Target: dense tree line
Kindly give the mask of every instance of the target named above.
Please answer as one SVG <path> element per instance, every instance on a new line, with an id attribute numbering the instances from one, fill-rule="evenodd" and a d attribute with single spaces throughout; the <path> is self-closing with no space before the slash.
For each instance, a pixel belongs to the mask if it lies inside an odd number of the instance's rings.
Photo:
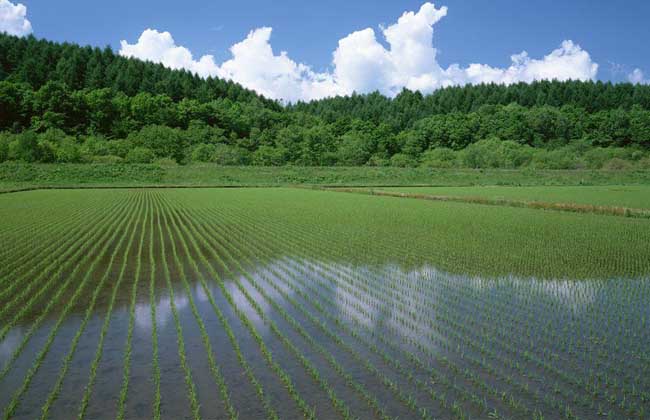
<path id="1" fill-rule="evenodd" d="M 537 81 L 532 83 L 521 83 L 510 85 L 489 84 L 448 87 L 427 95 L 406 90 L 394 98 L 388 98 L 377 92 L 369 94 L 330 98 L 312 102 L 295 104 L 290 108 L 320 116 L 327 121 L 334 121 L 340 118 L 351 117 L 378 122 L 386 122 L 396 129 L 405 129 L 421 118 L 438 114 L 475 112 L 487 105 L 502 105 L 517 104 L 527 108 L 548 106 L 559 108 L 565 106 L 575 107 L 587 113 L 618 109 L 629 110 L 636 106 L 650 111 L 650 85 L 634 85 L 627 83 L 614 84 L 610 82 L 573 81 L 569 82 L 549 81 Z"/>
<path id="2" fill-rule="evenodd" d="M 108 48 L 100 49 L 0 34 L 0 159 L 36 162 L 151 162 L 159 160 L 181 163 L 196 161 L 235 165 L 357 165 L 505 167 L 532 166 L 550 168 L 646 166 L 650 147 L 650 86 L 624 84 L 545 81 L 507 86 L 485 85 L 445 88 L 427 96 L 406 90 L 393 99 L 376 93 L 334 98 L 285 106 L 264 98 L 231 82 L 210 78 L 205 80 L 185 71 L 171 70 L 157 64 L 121 57 Z"/>

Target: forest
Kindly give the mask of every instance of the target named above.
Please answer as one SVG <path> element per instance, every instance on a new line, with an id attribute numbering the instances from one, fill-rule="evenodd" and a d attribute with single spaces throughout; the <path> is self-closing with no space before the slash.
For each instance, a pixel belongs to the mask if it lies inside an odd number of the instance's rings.
<path id="1" fill-rule="evenodd" d="M 626 83 L 538 81 L 530 84 L 465 86 L 444 88 L 427 95 L 406 90 L 392 99 L 377 93 L 331 98 L 312 102 L 287 104 L 269 100 L 235 83 L 214 78 L 203 79 L 186 71 L 168 69 L 161 65 L 119 56 L 110 47 L 96 48 L 0 34 L 0 161 L 59 163 L 147 163 L 184 164 L 209 161 L 219 165 L 304 166 L 379 166 L 448 168 L 633 169 L 650 169 L 650 86 Z"/>

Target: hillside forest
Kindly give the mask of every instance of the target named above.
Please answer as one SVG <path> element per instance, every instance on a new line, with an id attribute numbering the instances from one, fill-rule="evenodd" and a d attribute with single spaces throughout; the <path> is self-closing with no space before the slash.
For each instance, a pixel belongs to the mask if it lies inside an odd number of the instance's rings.
<path id="1" fill-rule="evenodd" d="M 406 90 L 391 99 L 376 92 L 290 104 L 269 100 L 235 83 L 214 78 L 203 79 L 186 71 L 168 69 L 161 65 L 120 56 L 109 48 L 96 48 L 0 34 L 0 161 L 59 163 L 148 163 L 185 164 L 195 162 L 213 162 L 220 165 L 307 166 L 380 166 L 449 168 L 632 169 L 650 169 L 650 86 L 625 83 L 566 81 L 540 81 L 529 84 L 499 85 L 490 84 L 444 88 L 427 95 Z"/>

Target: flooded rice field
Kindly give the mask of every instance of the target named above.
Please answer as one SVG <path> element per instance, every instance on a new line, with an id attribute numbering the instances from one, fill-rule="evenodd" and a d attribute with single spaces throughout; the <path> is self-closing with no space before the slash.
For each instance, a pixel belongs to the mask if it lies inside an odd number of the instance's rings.
<path id="1" fill-rule="evenodd" d="M 124 418 L 128 419 L 181 418 L 364 418 L 647 418 L 650 412 L 650 277 L 635 274 L 636 261 L 610 258 L 621 275 L 585 278 L 537 276 L 533 273 L 494 273 L 468 263 L 466 272 L 440 269 L 453 257 L 436 253 L 442 242 L 417 247 L 389 246 L 400 241 L 396 236 L 367 248 L 359 247 L 356 231 L 344 240 L 345 219 L 324 220 L 320 200 L 295 205 L 314 208 L 306 223 L 261 211 L 277 203 L 257 199 L 254 193 L 195 191 L 31 191 L 1 198 L 0 253 L 0 410 L 5 418 Z M 346 196 L 351 213 L 356 197 Z M 291 192 L 296 200 L 311 192 Z"/>

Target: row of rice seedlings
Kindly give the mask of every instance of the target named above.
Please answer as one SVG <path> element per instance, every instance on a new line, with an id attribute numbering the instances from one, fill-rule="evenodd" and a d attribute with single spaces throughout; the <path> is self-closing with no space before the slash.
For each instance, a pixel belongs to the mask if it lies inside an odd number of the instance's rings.
<path id="1" fill-rule="evenodd" d="M 93 390 L 98 368 L 103 355 L 104 341 L 111 322 L 113 309 L 118 292 L 125 276 L 128 265 L 129 256 L 133 245 L 136 233 L 138 229 L 134 227 L 127 241 L 127 245 L 122 256 L 122 261 L 118 277 L 113 287 L 111 295 L 102 326 L 98 343 L 94 357 L 91 364 L 88 382 L 84 389 L 83 397 L 78 410 L 77 418 L 81 419 L 85 418 L 87 410 Z M 145 202 L 144 216 L 140 222 L 141 233 L 145 231 L 149 205 L 148 198 Z"/>
<path id="2" fill-rule="evenodd" d="M 611 369 L 615 372 L 621 372 L 615 369 L 614 365 L 617 360 L 613 360 L 605 366 L 597 362 L 594 358 L 589 356 L 585 357 L 581 353 L 574 350 L 564 351 L 561 349 L 557 352 L 548 351 L 548 347 L 543 347 L 542 360 L 530 355 L 528 351 L 524 352 L 524 358 L 529 359 L 535 363 L 543 365 L 552 373 L 561 380 L 566 382 L 571 386 L 579 389 L 583 387 L 585 381 L 590 381 L 591 379 L 581 377 L 582 372 L 573 372 L 572 369 L 580 369 L 580 364 L 584 363 L 588 366 L 597 366 L 601 374 Z M 513 322 L 513 328 L 509 329 L 513 334 L 519 337 L 519 340 L 526 340 L 521 343 L 527 345 L 531 338 L 531 331 L 536 324 L 533 320 L 532 324 L 525 320 L 524 323 L 518 322 Z M 544 334 L 540 337 L 538 330 L 536 333 L 536 342 L 535 346 L 539 347 L 539 345 L 551 346 L 563 343 L 567 339 L 561 338 L 555 341 L 548 337 Z M 628 392 L 621 384 L 614 383 L 604 386 L 611 391 L 621 392 L 624 398 Z M 506 339 L 511 335 L 497 330 L 495 334 Z M 508 322 L 508 318 L 513 314 L 509 314 L 501 321 Z M 558 368 L 554 366 L 564 361 L 562 367 Z M 549 325 L 546 329 L 552 329 L 553 327 Z M 574 332 L 580 335 L 580 330 Z M 611 358 L 612 352 L 608 352 Z M 562 389 L 561 394 L 566 392 Z M 567 393 L 565 397 L 571 395 Z"/>
<path id="3" fill-rule="evenodd" d="M 361 340 L 366 347 L 369 347 L 381 357 L 385 362 L 405 376 L 409 382 L 414 384 L 419 389 L 428 393 L 435 400 L 445 406 L 447 405 L 444 400 L 440 401 L 440 396 L 435 394 L 432 389 L 422 382 L 417 380 L 397 361 L 383 351 L 365 341 L 355 332 L 346 327 L 344 322 L 339 318 L 335 318 L 327 311 L 323 311 L 318 302 L 328 298 L 319 295 L 318 301 L 314 302 L 311 297 L 313 292 L 306 294 L 291 284 L 287 282 L 288 287 L 309 302 L 311 302 L 315 307 L 320 309 L 321 314 L 333 321 L 336 326 L 342 329 L 351 336 L 356 339 Z M 277 279 L 284 281 L 289 277 L 295 280 L 300 279 L 282 266 L 279 267 L 287 274 L 283 276 L 272 269 L 266 268 L 272 271 Z M 432 371 L 433 377 L 437 383 L 444 382 L 441 378 L 435 376 L 437 372 Z M 275 282 L 266 279 L 274 289 L 276 286 Z M 258 248 L 253 255 L 258 255 L 263 252 Z M 358 325 L 368 329 L 365 324 L 358 322 Z M 229 237 L 237 237 L 237 233 L 232 233 Z M 420 364 L 419 368 L 423 370 L 423 365 Z M 475 396 L 473 400 L 479 400 Z M 307 317 L 312 317 L 310 313 Z M 464 389 L 459 391 L 463 393 Z M 288 296 L 287 299 L 292 300 Z M 446 381 L 450 386 L 450 382 Z M 274 246 L 275 249 L 280 249 L 278 248 Z"/>
<path id="4" fill-rule="evenodd" d="M 571 377 L 569 377 L 569 378 L 571 385 L 574 385 L 579 386 L 581 381 L 578 377 L 577 382 L 573 381 Z M 565 373 L 563 373 L 561 369 L 555 369 L 558 373 L 558 374 L 565 378 L 569 376 Z M 521 335 L 525 337 L 527 337 L 526 336 L 530 338 L 530 330 L 524 330 L 528 332 L 525 332 L 521 334 Z M 468 321 L 470 324 L 475 323 L 475 320 L 470 317 Z M 493 325 L 491 325 L 489 318 L 487 321 L 489 327 L 493 327 Z M 494 303 L 495 299 L 490 299 L 490 303 Z M 525 358 L 529 358 L 530 357 L 526 354 L 528 353 L 524 353 Z M 462 313 L 467 313 L 470 311 L 464 310 L 463 309 Z M 502 320 L 502 316 L 500 314 L 499 319 Z M 573 396 L 572 397 L 575 401 L 576 397 L 577 396 Z M 503 338 L 507 339 L 507 336 Z M 527 344 L 525 341 L 523 344 Z M 496 299 L 498 302 L 499 300 L 500 299 Z M 507 310 L 503 312 L 508 312 Z M 581 398 L 584 400 L 584 397 Z M 486 304 L 488 304 L 487 301 Z"/>
<path id="5" fill-rule="evenodd" d="M 314 366 L 280 330 L 274 322 L 268 318 L 257 302 L 252 298 L 246 289 L 242 286 L 238 279 L 234 281 L 241 293 L 242 293 L 261 319 L 265 321 L 274 333 L 287 349 L 292 352 L 301 363 L 307 372 L 314 380 L 327 394 L 334 408 L 345 418 L 350 418 L 349 409 L 345 403 L 340 399 Z M 204 239 L 200 238 L 204 246 L 208 247 L 210 254 L 217 259 L 217 260 L 227 273 L 236 278 L 233 274 L 230 268 L 226 265 L 213 248 L 206 244 Z M 185 228 L 190 227 L 194 235 L 190 235 L 190 239 L 194 239 L 197 232 L 189 225 L 184 225 Z M 172 222 L 180 236 L 180 231 L 172 218 Z"/>
<path id="6" fill-rule="evenodd" d="M 44 262 L 44 255 L 49 256 L 57 251 L 67 248 L 67 243 L 81 231 L 89 229 L 93 223 L 79 223 L 79 220 L 90 221 L 99 217 L 104 207 L 98 205 L 98 200 L 89 200 L 84 207 L 71 205 L 72 211 L 62 217 L 57 214 L 56 223 L 52 222 L 54 218 L 51 213 L 38 218 L 46 221 L 46 227 L 40 226 L 29 232 L 21 232 L 20 236 L 13 238 L 0 234 L 4 243 L 13 243 L 13 247 L 7 247 L 5 252 L 0 256 L 0 260 L 8 263 L 0 268 L 0 286 L 10 279 L 15 280 L 15 276 L 26 266 L 32 267 L 30 272 L 35 272 Z M 27 264 L 37 258 L 37 264 Z"/>
<path id="7" fill-rule="evenodd" d="M 175 326 L 177 337 L 178 353 L 180 358 L 181 366 L 185 375 L 185 381 L 193 419 L 200 419 L 200 413 L 198 400 L 196 394 L 196 390 L 188 363 L 186 358 L 184 341 L 182 327 L 178 315 L 175 303 L 173 287 L 171 281 L 171 277 L 167 261 L 167 254 L 165 248 L 165 241 L 160 218 L 161 208 L 157 204 L 157 215 L 156 219 L 161 249 L 161 257 L 163 270 L 170 298 L 170 306 Z"/>
<path id="8" fill-rule="evenodd" d="M 416 410 L 420 412 L 414 405 L 415 399 L 411 396 L 395 388 L 396 385 L 376 368 L 368 363 L 360 354 L 346 344 L 337 336 L 330 331 L 324 330 L 324 333 L 334 340 L 345 350 L 349 353 L 370 372 L 378 376 L 382 383 L 391 391 L 396 393 L 396 397 L 408 407 Z M 216 224 L 209 223 L 211 230 L 214 234 L 229 238 L 228 242 L 234 242 L 238 236 L 237 234 L 224 234 L 219 228 L 219 233 L 215 232 Z M 245 260 L 250 261 L 250 259 L 242 254 L 241 248 L 249 250 L 250 244 L 241 245 L 240 249 L 235 248 L 237 251 Z M 265 281 L 275 288 L 276 285 L 261 273 Z M 321 330 L 324 326 L 322 323 L 317 321 L 313 323 Z M 279 289 L 278 292 L 284 296 L 289 301 L 296 304 L 291 298 L 282 293 Z M 194 220 L 200 219 L 194 213 L 190 219 Z M 311 321 L 315 321 L 311 314 L 306 315 Z M 278 306 L 277 310 L 282 313 L 285 310 Z M 263 290 L 259 292 L 264 296 L 266 296 Z M 259 251 L 252 255 L 257 255 Z M 218 220 L 223 217 L 217 217 Z M 209 220 L 211 216 L 207 216 Z"/>
<path id="9" fill-rule="evenodd" d="M 284 385 L 289 394 L 301 411 L 304 417 L 308 419 L 315 419 L 315 409 L 305 402 L 288 373 L 274 360 L 271 352 L 267 347 L 259 333 L 245 313 L 238 306 L 231 295 L 228 291 L 221 276 L 209 262 L 205 256 L 200 250 L 193 235 L 188 236 L 193 249 L 197 254 L 202 264 L 207 268 L 219 287 L 223 295 L 256 342 L 267 364 L 278 377 Z M 183 236 L 180 237 L 185 252 L 192 261 L 193 258 Z M 209 289 L 200 275 L 199 278 L 202 282 L 206 293 L 211 296 Z M 216 305 L 212 307 L 216 308 Z"/>
<path id="10" fill-rule="evenodd" d="M 16 360 L 33 335 L 44 321 L 52 308 L 57 305 L 68 285 L 72 283 L 77 272 L 81 269 L 85 262 L 90 260 L 92 253 L 84 249 L 85 255 L 68 276 L 67 280 L 49 300 L 46 306 L 35 320 L 31 324 L 20 343 L 15 349 L 0 373 L 0 380 L 2 380 L 8 373 Z M 110 234 L 110 230 L 114 225 L 115 221 L 126 214 L 131 204 L 131 200 L 127 200 L 127 204 L 123 203 L 123 208 L 111 214 L 109 219 L 96 226 L 101 235 L 93 239 L 91 251 L 96 249 Z"/>
<path id="11" fill-rule="evenodd" d="M 362 355 L 347 344 L 337 334 L 333 332 L 321 321 L 317 319 L 299 303 L 289 296 L 262 272 L 258 272 L 259 276 L 271 287 L 286 300 L 299 310 L 307 319 L 340 347 L 348 353 L 362 366 L 373 375 L 408 408 L 422 418 L 431 418 L 426 409 L 418 407 L 415 397 L 399 389 L 398 385 L 385 375 Z M 333 356 L 311 338 L 295 319 L 290 316 L 283 307 L 270 298 L 259 283 L 251 278 L 250 281 L 253 286 L 296 330 L 300 335 L 323 355 L 337 372 L 363 397 L 372 409 L 385 418 L 387 415 L 374 396 L 370 395 L 363 385 L 355 381 L 340 365 Z M 229 236 L 233 249 L 245 261 L 251 262 L 250 258 L 244 255 L 241 247 L 237 247 L 233 244 L 235 236 Z M 211 231 L 218 237 L 224 234 L 215 230 L 215 225 L 210 223 Z M 235 266 L 241 268 L 239 258 L 235 259 L 231 256 Z M 244 247 L 250 252 L 252 245 L 248 244 Z"/>
<path id="12" fill-rule="evenodd" d="M 193 299 L 189 283 L 186 276 L 183 264 L 179 257 L 174 240 L 171 241 L 172 254 L 182 281 L 188 296 L 191 310 L 199 328 L 204 346 L 207 354 L 209 367 L 214 380 L 219 389 L 228 417 L 232 419 L 237 419 L 238 415 L 232 403 L 226 383 L 220 368 L 216 362 L 213 349 L 204 323 L 199 314 Z M 172 238 L 174 237 L 170 229 L 167 219 L 167 215 L 163 213 L 167 237 Z"/>
<path id="13" fill-rule="evenodd" d="M 220 323 L 224 329 L 233 348 L 237 357 L 238 362 L 243 369 L 247 378 L 254 388 L 258 397 L 266 412 L 267 419 L 272 420 L 278 420 L 279 418 L 266 394 L 262 385 L 255 375 L 251 366 L 244 357 L 241 348 L 232 328 L 222 312 L 217 305 L 211 292 L 205 280 L 197 263 L 188 252 L 186 244 L 183 242 L 183 246 L 188 257 L 188 261 L 199 281 L 210 304 Z"/>
<path id="14" fill-rule="evenodd" d="M 10 241 L 21 242 L 20 245 L 26 245 L 27 243 L 21 241 L 27 238 L 39 238 L 46 237 L 45 232 L 57 230 L 58 226 L 51 223 L 54 215 L 60 223 L 65 224 L 78 221 L 75 217 L 90 211 L 98 209 L 96 205 L 101 199 L 97 196 L 93 195 L 83 206 L 78 206 L 79 203 L 69 197 L 63 197 L 57 201 L 58 205 L 55 209 L 49 201 L 47 205 L 41 205 L 38 211 L 31 209 L 25 209 L 34 202 L 26 197 L 24 201 L 19 200 L 15 202 L 22 204 L 19 209 L 14 208 L 10 203 L 2 209 L 3 229 L 0 233 L 0 237 Z M 12 252 L 13 248 L 7 248 L 0 251 L 0 259 L 6 259 Z"/>
<path id="15" fill-rule="evenodd" d="M 531 334 L 531 330 L 535 325 L 534 320 L 541 314 L 551 309 L 545 306 L 540 309 L 539 313 L 524 310 L 530 306 L 529 299 L 521 303 L 512 301 L 507 294 L 502 299 L 499 295 L 490 297 L 490 303 L 492 303 L 492 307 L 503 307 L 506 301 L 516 310 L 507 311 L 507 308 L 499 314 L 499 319 L 507 318 L 515 321 L 523 319 L 525 323 L 519 322 L 521 330 L 521 336 L 529 340 Z M 549 329 L 549 334 L 552 334 L 551 341 L 555 339 L 560 340 L 564 337 L 554 332 L 557 328 L 549 323 L 544 327 Z M 565 325 L 565 323 L 576 322 L 573 320 L 563 318 L 560 324 Z M 574 325 L 570 325 L 570 327 L 574 326 L 578 328 L 576 332 L 580 333 L 580 324 Z M 565 352 L 569 353 L 576 350 L 568 348 Z M 556 353 L 551 355 L 555 358 L 560 357 Z M 517 310 L 522 309 L 522 313 L 518 315 Z M 480 297 L 476 299 L 486 301 Z M 490 321 L 489 314 L 487 321 Z M 535 303 L 544 303 L 539 301 Z"/>
<path id="16" fill-rule="evenodd" d="M 231 225 L 228 226 L 231 227 Z M 231 235 L 234 236 L 236 235 Z M 239 223 L 239 225 L 240 225 L 240 224 Z"/>
<path id="17" fill-rule="evenodd" d="M 129 322 L 127 331 L 127 335 L 123 357 L 123 366 L 122 385 L 120 389 L 116 419 L 123 420 L 125 416 L 125 406 L 129 388 L 130 378 L 132 347 L 132 341 L 135 324 L 135 309 L 137 297 L 137 292 L 142 270 L 142 259 L 147 221 L 149 221 L 149 255 L 151 275 L 150 276 L 150 306 L 152 309 L 152 331 L 153 353 L 152 362 L 154 366 L 154 401 L 153 418 L 157 420 L 160 419 L 160 371 L 158 365 L 157 336 L 156 325 L 154 290 L 155 268 L 155 260 L 153 254 L 153 206 L 151 206 L 151 198 L 148 196 L 148 204 L 149 210 L 142 221 L 143 227 L 139 237 L 135 271 L 130 294 L 129 313 Z"/>
<path id="18" fill-rule="evenodd" d="M 466 377 L 469 381 L 481 386 L 484 390 L 487 386 L 483 383 L 476 383 L 476 379 L 474 374 L 473 376 L 470 372 L 464 372 Z M 507 400 L 509 401 L 508 402 L 512 407 L 522 409 L 521 404 L 511 398 Z M 448 366 L 452 369 L 456 368 L 452 365 Z M 491 394 L 496 395 L 496 392 L 491 392 Z M 487 370 L 490 371 L 494 371 L 491 369 Z"/>
<path id="19" fill-rule="evenodd" d="M 280 274 L 272 268 L 267 268 L 274 276 L 277 281 L 282 283 L 292 291 L 308 302 L 324 317 L 328 319 L 338 328 L 342 330 L 378 355 L 385 362 L 405 377 L 409 382 L 415 385 L 418 389 L 427 393 L 437 402 L 446 407 L 446 401 L 436 394 L 427 384 L 414 378 L 409 371 L 398 361 L 375 345 L 362 338 L 358 333 L 348 327 L 343 320 L 332 315 L 332 311 L 324 310 L 320 302 L 329 301 L 334 306 L 336 305 L 329 299 L 313 289 L 307 294 L 301 289 L 287 279 L 300 283 L 302 287 L 307 287 L 301 278 L 285 268 L 283 264 L 278 268 L 283 271 L 284 275 Z M 315 318 L 309 310 L 289 296 L 284 291 L 279 289 L 277 282 L 261 274 L 268 284 L 275 289 L 302 312 L 322 329 L 326 334 L 339 343 L 342 341 L 335 333 L 329 330 L 324 322 Z M 259 245 L 255 250 L 249 245 L 248 250 L 251 256 L 268 255 L 268 251 L 262 251 Z M 431 370 L 432 380 L 438 383 L 443 382 L 436 371 Z M 367 325 L 357 320 L 356 327 L 368 329 Z M 237 237 L 237 233 L 233 233 L 228 237 L 233 238 Z M 420 363 L 419 369 L 424 369 L 424 365 Z M 451 381 L 446 381 L 448 385 L 452 386 Z M 318 296 L 318 300 L 314 300 L 314 296 Z"/>
<path id="20" fill-rule="evenodd" d="M 390 293 L 390 290 L 389 291 Z"/>
<path id="21" fill-rule="evenodd" d="M 150 306 L 150 314 L 152 325 L 151 337 L 152 339 L 152 364 L 154 388 L 153 416 L 154 420 L 159 420 L 161 417 L 161 382 L 159 357 L 156 310 L 156 296 L 155 292 L 156 278 L 156 267 L 154 251 L 154 236 L 153 207 L 152 209 L 150 219 L 149 253 L 150 265 L 149 300 Z M 133 294 L 133 307 L 135 304 L 135 288 Z M 132 334 L 133 324 L 131 324 L 131 336 Z M 122 414 L 125 412 L 122 408 Z"/>
<path id="22" fill-rule="evenodd" d="M 283 308 L 270 298 L 268 296 L 257 283 L 251 283 L 256 289 L 281 315 L 298 333 L 310 345 L 319 353 L 323 356 L 336 372 L 343 377 L 347 384 L 357 391 L 366 401 L 370 407 L 382 418 L 388 418 L 384 410 L 379 404 L 377 398 L 369 393 L 362 384 L 358 383 L 336 360 L 333 355 L 328 352 L 309 335 Z M 236 268 L 243 269 L 235 259 L 229 258 L 233 261 Z M 249 281 L 256 282 L 246 272 L 244 275 Z M 345 410 L 345 416 L 349 416 L 349 411 L 340 406 L 339 410 Z M 339 400 L 334 400 L 335 395 L 331 396 L 336 404 Z M 326 386 L 326 381 L 321 386 Z M 325 392 L 329 392 L 329 387 Z"/>
<path id="23" fill-rule="evenodd" d="M 43 292 L 37 296 L 30 294 L 34 288 L 43 283 L 42 279 L 48 275 L 53 269 L 59 268 L 56 275 L 50 277 L 49 283 L 55 281 L 59 273 L 73 262 L 70 256 L 77 249 L 81 246 L 96 232 L 95 225 L 93 225 L 93 229 L 84 231 L 84 234 L 78 234 L 71 233 L 69 239 L 59 252 L 47 255 L 41 258 L 41 264 L 35 264 L 35 268 L 39 267 L 36 275 L 33 269 L 18 278 L 13 278 L 7 281 L 7 286 L 0 294 L 0 300 L 4 300 L 17 290 L 21 291 L 14 296 L 0 308 L 0 318 L 9 312 L 28 295 L 33 303 Z M 109 215 L 104 213 L 100 220 L 106 219 Z M 23 311 L 27 310 L 23 304 Z"/>
<path id="24" fill-rule="evenodd" d="M 74 356 L 80 339 L 93 313 L 98 297 L 104 286 L 108 278 L 116 258 L 130 232 L 132 236 L 136 229 L 134 225 L 143 211 L 143 206 L 141 201 L 135 205 L 135 211 L 131 216 L 116 245 L 109 257 L 109 261 L 103 273 L 99 279 L 90 300 L 87 305 L 84 317 L 71 343 L 70 348 L 64 359 L 55 384 L 48 396 L 42 408 L 42 412 L 41 419 L 46 419 L 52 406 L 60 393 L 63 383 L 71 362 Z"/>
<path id="25" fill-rule="evenodd" d="M 24 197 L 24 200 L 15 202 L 21 204 L 20 208 L 15 208 L 9 203 L 3 210 L 2 216 L 9 228 L 0 234 L 0 237 L 16 242 L 17 247 L 24 247 L 28 245 L 27 239 L 36 239 L 51 238 L 53 233 L 59 233 L 61 225 L 77 225 L 80 217 L 99 212 L 102 207 L 111 203 L 115 198 L 94 194 L 90 194 L 88 198 L 84 203 L 80 204 L 78 198 L 69 196 L 60 197 L 56 200 L 48 199 L 46 203 L 39 204 L 34 202 L 34 196 Z M 11 248 L 0 250 L 0 259 L 4 259 L 15 250 Z M 46 242 L 39 241 L 38 246 L 46 246 L 51 245 Z M 30 205 L 36 206 L 37 210 L 32 209 Z M 59 223 L 51 223 L 54 219 Z"/>
<path id="26" fill-rule="evenodd" d="M 121 219 L 116 227 L 112 229 L 112 234 L 108 240 L 96 242 L 94 247 L 87 253 L 87 257 L 96 255 L 85 275 L 82 281 L 78 283 L 74 293 L 66 305 L 52 329 L 44 346 L 38 354 L 27 374 L 22 384 L 15 392 L 9 404 L 5 409 L 4 418 L 8 419 L 12 417 L 20 402 L 22 396 L 29 387 L 33 378 L 37 372 L 49 350 L 60 327 L 70 311 L 76 304 L 78 299 L 99 262 L 106 252 L 118 233 L 123 227 L 128 217 Z M 128 208 L 127 216 L 133 215 L 133 205 Z M 103 243 L 103 246 L 99 252 L 95 253 L 96 248 Z M 76 273 L 71 273 L 70 279 L 74 278 Z"/>
<path id="27" fill-rule="evenodd" d="M 42 279 L 48 275 L 53 269 L 58 268 L 57 273 L 60 273 L 74 262 L 74 258 L 71 254 L 78 256 L 81 248 L 96 232 L 97 224 L 93 225 L 93 229 L 77 236 L 70 236 L 70 240 L 74 243 L 71 245 L 66 242 L 66 246 L 61 248 L 62 253 L 58 254 L 47 255 L 42 258 L 43 261 L 37 275 L 33 275 L 33 270 L 31 270 L 20 277 L 6 280 L 7 286 L 0 294 L 0 300 L 3 300 L 17 290 L 21 290 L 18 294 L 13 296 L 0 310 L 0 318 L 13 309 L 21 300 L 28 296 L 33 299 L 37 299 L 37 295 L 32 294 L 32 289 L 42 283 Z M 53 275 L 45 285 L 49 285 L 56 280 L 57 275 Z M 106 219 L 110 214 L 105 213 L 101 220 Z M 47 264 L 46 268 L 41 266 Z M 28 310 L 23 306 L 24 311 Z M 27 284 L 23 284 L 26 280 Z"/>
<path id="28" fill-rule="evenodd" d="M 425 254 L 429 261 L 435 261 L 438 267 L 471 274 L 531 273 L 547 277 L 566 276 L 585 278 L 621 275 L 643 276 L 647 274 L 650 264 L 642 244 L 648 240 L 648 230 L 641 227 L 643 221 L 637 221 L 589 216 L 582 217 L 549 213 L 540 213 L 533 215 L 531 211 L 512 209 L 492 209 L 486 213 L 485 220 L 477 221 L 478 211 L 471 206 L 446 204 L 438 206 L 430 206 L 407 203 L 400 210 L 400 200 L 377 198 L 348 198 L 339 196 L 330 198 L 336 203 L 332 213 L 337 216 L 343 216 L 342 210 L 350 210 L 355 219 L 365 211 L 371 221 L 376 208 L 380 210 L 383 203 L 394 211 L 401 211 L 410 223 L 401 223 L 397 217 L 388 217 L 382 223 L 388 226 L 382 231 L 399 233 L 396 239 L 400 241 L 400 246 L 409 252 Z M 316 192 L 295 192 L 305 197 L 296 196 L 301 206 L 326 205 L 324 194 Z M 502 224 L 494 215 L 512 215 L 518 235 L 508 228 L 496 233 L 495 223 Z M 516 251 L 505 258 L 499 258 L 498 249 L 485 241 L 488 236 L 503 244 L 503 250 Z M 426 228 L 433 226 L 440 227 L 440 238 L 451 247 L 431 247 L 425 244 L 436 242 L 439 233 Z M 263 214 L 264 202 L 249 199 L 250 194 L 241 194 L 258 206 L 249 211 L 256 216 Z M 319 218 L 332 229 L 337 221 L 325 212 L 318 210 Z M 448 215 L 458 229 L 456 237 L 450 235 L 449 227 L 441 223 Z M 352 240 L 359 245 L 358 235 L 372 239 L 368 231 L 359 231 L 352 226 L 347 232 L 358 236 Z M 352 256 L 357 261 L 382 262 L 372 254 Z M 269 199 L 270 214 L 277 215 L 277 202 Z M 292 222 L 309 226 L 309 222 L 298 214 Z M 333 228 L 329 233 L 344 233 L 345 229 Z M 526 237 L 524 243 L 538 247 L 520 246 L 522 235 Z M 468 216 L 468 223 L 460 224 L 462 215 Z M 333 237 L 338 246 L 345 246 L 343 241 Z M 420 223 L 414 223 L 414 215 L 421 216 Z M 379 242 L 388 244 L 388 238 L 377 238 Z M 427 214 L 436 215 L 434 222 L 427 218 Z M 545 247 L 546 243 L 557 243 L 556 247 Z M 480 234 L 484 226 L 489 235 Z M 527 219 L 523 216 L 530 213 L 534 218 Z M 555 264 L 544 263 L 550 257 Z M 280 190 L 279 194 L 288 194 L 286 190 Z M 611 233 L 614 243 L 605 233 Z M 422 236 L 425 229 L 428 233 L 427 237 Z M 412 235 L 413 241 L 404 240 Z M 574 265 L 567 265 L 567 261 L 573 261 Z M 259 192 L 263 197 L 269 193 Z M 379 249 L 369 243 L 373 250 Z M 383 210 L 380 214 L 387 215 Z"/>
<path id="29" fill-rule="evenodd" d="M 251 305 L 262 319 L 270 325 L 271 329 L 280 340 L 294 355 L 301 363 L 306 371 L 323 390 L 327 394 L 334 409 L 338 411 L 344 418 L 350 418 L 351 415 L 346 403 L 338 397 L 327 381 L 321 375 L 313 365 L 288 338 L 284 335 L 273 321 L 271 321 L 258 304 L 250 295 L 243 286 L 239 286 L 240 291 L 244 294 Z M 301 328 L 299 324 L 285 312 L 259 288 L 255 281 L 232 257 L 225 248 L 221 248 L 235 264 L 236 268 L 242 270 L 243 275 L 256 289 L 283 317 L 305 340 L 309 344 L 322 354 L 329 363 L 336 363 L 338 370 L 342 370 L 333 357 L 320 346 Z M 217 260 L 229 274 L 234 275 L 231 270 L 221 258 Z M 209 249 L 214 252 L 213 248 Z"/>

